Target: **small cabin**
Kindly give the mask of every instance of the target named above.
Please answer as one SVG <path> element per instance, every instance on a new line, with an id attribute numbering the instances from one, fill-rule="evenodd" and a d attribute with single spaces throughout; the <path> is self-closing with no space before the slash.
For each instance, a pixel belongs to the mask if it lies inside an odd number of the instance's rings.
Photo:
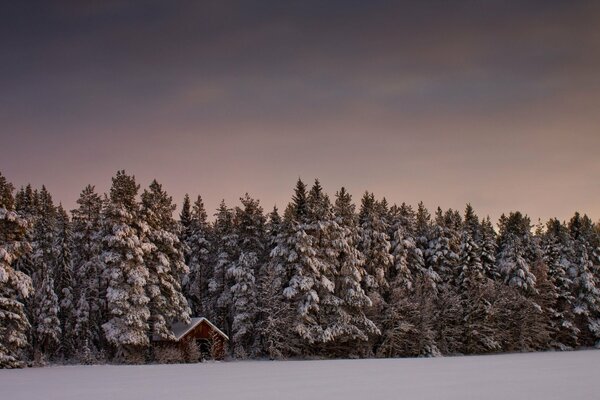
<path id="1" fill-rule="evenodd" d="M 228 336 L 207 319 L 203 317 L 192 318 L 189 324 L 178 322 L 171 325 L 171 329 L 175 337 L 175 340 L 165 340 L 161 338 L 153 338 L 154 347 L 164 352 L 170 350 L 180 352 L 185 360 L 190 361 L 199 361 L 203 359 L 224 359 L 226 351 L 226 346 L 229 340 Z"/>

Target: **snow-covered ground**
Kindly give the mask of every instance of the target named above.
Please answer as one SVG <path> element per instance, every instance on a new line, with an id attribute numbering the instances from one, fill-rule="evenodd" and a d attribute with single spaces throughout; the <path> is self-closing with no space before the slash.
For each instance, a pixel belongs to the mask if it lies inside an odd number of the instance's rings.
<path id="1" fill-rule="evenodd" d="M 600 399 L 600 385 L 598 370 L 600 363 L 600 351 L 589 350 L 576 352 L 520 354 L 424 359 L 398 359 L 272 362 L 268 361 L 227 362 L 186 365 L 110 366 L 62 366 L 16 370 L 0 370 L 0 399 L 13 400 L 55 399 L 68 400 L 127 399 L 162 400 L 209 399 L 345 399 L 373 400 L 378 399 L 503 399 L 544 399 Z"/>

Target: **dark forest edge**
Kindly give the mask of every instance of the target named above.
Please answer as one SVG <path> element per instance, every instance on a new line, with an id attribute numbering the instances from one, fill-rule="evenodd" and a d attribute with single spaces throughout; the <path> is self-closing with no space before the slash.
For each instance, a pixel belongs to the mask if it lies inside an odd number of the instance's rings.
<path id="1" fill-rule="evenodd" d="M 496 230 L 489 217 L 480 219 L 469 204 L 463 212 L 437 209 L 433 216 L 420 202 L 416 210 L 407 204 L 391 205 L 366 192 L 357 211 L 349 193 L 341 187 L 332 202 L 317 180 L 310 189 L 298 179 L 291 202 L 281 216 L 276 208 L 266 216 L 259 202 L 246 194 L 234 209 L 222 202 L 210 223 L 200 195 L 193 203 L 187 195 L 177 221 L 172 199 L 155 180 L 141 193 L 134 177 L 118 170 L 109 193 L 102 196 L 90 185 L 84 188 L 71 215 L 55 204 L 46 187 L 15 189 L 0 173 L 0 367 L 10 368 L 59 362 L 91 364 L 109 362 L 137 363 L 182 361 L 185 354 L 160 354 L 151 338 L 173 339 L 170 324 L 174 321 L 188 321 L 191 316 L 206 316 L 230 337 L 229 355 L 234 358 L 279 358 L 400 357 L 569 349 L 599 345 L 600 333 L 600 224 L 577 212 L 567 223 L 554 219 L 533 226 L 528 217 L 517 211 L 501 217 Z"/>

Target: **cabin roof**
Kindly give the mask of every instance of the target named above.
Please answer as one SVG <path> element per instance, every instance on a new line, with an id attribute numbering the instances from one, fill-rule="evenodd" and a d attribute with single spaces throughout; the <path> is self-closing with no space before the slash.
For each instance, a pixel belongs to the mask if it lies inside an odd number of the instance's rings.
<path id="1" fill-rule="evenodd" d="M 171 329 L 175 337 L 175 341 L 179 341 L 183 338 L 189 333 L 196 327 L 203 322 L 205 322 L 221 336 L 228 340 L 229 340 L 228 336 L 207 319 L 203 317 L 198 317 L 194 318 L 191 318 L 190 324 L 186 324 L 181 322 L 176 322 L 171 325 Z M 159 338 L 154 336 L 153 340 L 162 340 Z"/>

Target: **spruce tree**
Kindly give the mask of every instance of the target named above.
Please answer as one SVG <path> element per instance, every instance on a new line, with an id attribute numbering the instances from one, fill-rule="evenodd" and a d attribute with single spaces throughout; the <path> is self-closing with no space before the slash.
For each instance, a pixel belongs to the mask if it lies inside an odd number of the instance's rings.
<path id="1" fill-rule="evenodd" d="M 482 353 L 500 350 L 500 344 L 492 324 L 493 312 L 492 300 L 490 296 L 492 290 L 492 284 L 488 276 L 486 276 L 480 256 L 480 251 L 476 242 L 472 235 L 473 229 L 466 225 L 462 235 L 459 266 L 459 275 L 456 284 L 462 307 L 462 314 L 463 350 L 467 353 Z"/>
<path id="2" fill-rule="evenodd" d="M 54 270 L 56 294 L 57 294 L 60 308 L 59 317 L 61 324 L 62 337 L 61 338 L 61 349 L 64 357 L 70 358 L 74 355 L 75 345 L 73 333 L 74 331 L 75 307 L 73 266 L 72 251 L 73 246 L 72 239 L 71 223 L 67 214 L 60 204 L 57 209 L 56 230 L 55 236 L 54 253 L 55 265 Z"/>
<path id="3" fill-rule="evenodd" d="M 146 293 L 146 286 L 150 275 L 144 263 L 144 256 L 153 249 L 141 236 L 146 234 L 148 228 L 139 220 L 139 207 L 136 199 L 139 188 L 134 178 L 121 170 L 113 177 L 109 201 L 103 214 L 102 249 L 101 259 L 103 263 L 102 268 L 107 284 L 107 321 L 102 326 L 107 341 L 113 347 L 115 359 L 131 362 L 141 362 L 143 355 L 143 351 L 149 343 L 148 339 L 150 311 L 148 306 L 149 300 Z"/>
<path id="4" fill-rule="evenodd" d="M 370 299 L 364 291 L 361 285 L 365 272 L 363 268 L 364 262 L 364 257 L 357 249 L 358 242 L 360 237 L 355 209 L 351 196 L 343 187 L 337 192 L 333 212 L 335 220 L 331 225 L 332 250 L 335 257 L 330 261 L 334 263 L 335 284 L 334 289 L 334 294 L 339 304 L 333 304 L 334 321 L 331 328 L 334 332 L 336 347 L 341 348 L 342 356 L 359 355 L 361 351 L 365 354 L 365 349 L 357 345 L 357 339 L 366 345 L 371 338 L 381 333 L 379 329 L 366 315 L 366 311 L 372 304 Z"/>
<path id="5" fill-rule="evenodd" d="M 234 355 L 239 358 L 245 358 L 249 355 L 256 355 L 259 351 L 254 340 L 256 328 L 256 317 L 258 312 L 257 297 L 257 275 L 265 260 L 265 251 L 266 247 L 265 236 L 265 219 L 262 208 L 257 200 L 253 199 L 247 194 L 240 199 L 243 208 L 236 208 L 236 228 L 239 242 L 238 246 L 240 254 L 236 262 L 232 263 L 227 271 L 227 275 L 232 281 L 231 291 L 232 295 L 232 302 L 231 311 L 233 316 L 232 329 L 232 338 Z"/>
<path id="6" fill-rule="evenodd" d="M 105 319 L 106 280 L 102 275 L 102 265 L 100 256 L 101 246 L 101 216 L 103 204 L 101 196 L 95 192 L 94 186 L 88 185 L 82 191 L 77 201 L 78 207 L 72 211 L 73 263 L 74 278 L 76 290 L 74 294 L 75 302 L 73 334 L 77 351 L 77 357 L 84 362 L 90 362 L 99 357 L 103 345 L 102 341 L 103 333 L 101 326 Z"/>
<path id="7" fill-rule="evenodd" d="M 365 258 L 365 269 L 366 273 L 364 281 L 364 287 L 375 307 L 378 311 L 373 311 L 378 313 L 384 305 L 384 299 L 389 288 L 388 276 L 393 263 L 393 258 L 390 252 L 391 246 L 387 232 L 387 228 L 382 210 L 371 193 L 365 193 L 361 201 L 361 207 L 359 215 L 359 230 L 360 234 L 359 249 Z"/>
<path id="8" fill-rule="evenodd" d="M 481 261 L 484 273 L 489 278 L 493 280 L 500 280 L 500 274 L 496 267 L 496 262 L 497 244 L 496 233 L 489 216 L 482 222 L 480 232 L 481 236 L 478 245 L 480 247 L 481 255 Z"/>
<path id="9" fill-rule="evenodd" d="M 593 264 L 589 258 L 588 247 L 581 235 L 575 242 L 575 258 L 573 266 L 569 272 L 572 280 L 575 298 L 574 303 L 574 312 L 576 316 L 576 321 L 581 332 L 579 336 L 581 345 L 588 345 L 599 344 L 600 334 L 600 290 L 598 287 L 598 283 L 592 272 Z"/>
<path id="10" fill-rule="evenodd" d="M 215 247 L 216 252 L 215 257 L 214 271 L 209 283 L 209 301 L 213 310 L 216 324 L 224 329 L 226 334 L 231 335 L 232 329 L 232 316 L 231 312 L 232 302 L 232 295 L 231 291 L 232 279 L 228 276 L 227 272 L 239 258 L 238 237 L 235 225 L 236 224 L 234 211 L 227 207 L 223 199 L 215 215 L 214 230 L 216 240 Z"/>
<path id="11" fill-rule="evenodd" d="M 553 339 L 553 347 L 564 349 L 574 348 L 577 344 L 579 330 L 576 325 L 573 311 L 575 299 L 572 290 L 572 281 L 567 272 L 573 268 L 574 254 L 573 244 L 566 226 L 556 219 L 550 219 L 546 226 L 546 230 L 542 241 L 545 263 L 548 267 L 547 274 L 556 296 L 552 305 L 552 312 L 549 319 L 549 326 Z"/>
<path id="12" fill-rule="evenodd" d="M 189 268 L 189 273 L 183 277 L 183 289 L 194 315 L 203 316 L 210 318 L 213 310 L 210 303 L 209 288 L 209 283 L 213 276 L 211 260 L 212 250 L 212 233 L 207 218 L 207 214 L 201 196 L 198 196 L 191 209 L 189 223 L 187 227 L 183 227 L 185 233 L 182 237 L 184 241 L 185 255 L 186 263 Z M 182 210 L 182 219 L 185 213 Z"/>
<path id="13" fill-rule="evenodd" d="M 510 286 L 518 289 L 524 294 L 530 294 L 535 293 L 535 277 L 531 272 L 531 267 L 526 258 L 523 240 L 515 235 L 510 234 L 508 237 L 504 238 L 500 251 L 497 258 L 497 263 L 499 271 L 505 283 Z"/>
<path id="14" fill-rule="evenodd" d="M 59 318 L 59 299 L 55 291 L 55 275 L 56 253 L 55 245 L 56 229 L 56 210 L 50 194 L 43 185 L 37 197 L 37 217 L 34 228 L 34 254 L 33 258 L 34 268 L 32 279 L 35 292 L 32 303 L 33 347 L 35 362 L 44 363 L 55 356 L 61 339 L 61 326 Z"/>
<path id="15" fill-rule="evenodd" d="M 181 289 L 181 277 L 189 271 L 184 259 L 183 249 L 178 237 L 178 226 L 172 215 L 175 209 L 172 199 L 162 188 L 162 187 L 155 179 L 141 195 L 141 217 L 147 226 L 145 236 L 152 248 L 144 256 L 145 265 L 148 271 L 148 277 L 146 281 L 146 294 L 149 300 L 148 307 L 150 312 L 149 321 L 151 334 L 162 339 L 174 339 L 170 327 L 172 323 L 177 322 L 189 323 L 191 311 Z"/>
<path id="16" fill-rule="evenodd" d="M 24 366 L 24 352 L 28 345 L 27 332 L 30 326 L 25 310 L 24 300 L 29 297 L 32 291 L 31 279 L 24 273 L 16 270 L 14 266 L 19 257 L 31 250 L 31 244 L 26 240 L 27 220 L 21 217 L 14 209 L 13 186 L 7 182 L 5 177 L 0 174 L 0 368 L 15 368 Z"/>
<path id="17" fill-rule="evenodd" d="M 440 278 L 441 282 L 447 285 L 456 278 L 457 269 L 457 265 L 459 257 L 453 244 L 454 240 L 452 227 L 447 224 L 439 207 L 436 213 L 436 221 L 431 231 L 426 252 L 426 265 L 436 273 Z"/>

